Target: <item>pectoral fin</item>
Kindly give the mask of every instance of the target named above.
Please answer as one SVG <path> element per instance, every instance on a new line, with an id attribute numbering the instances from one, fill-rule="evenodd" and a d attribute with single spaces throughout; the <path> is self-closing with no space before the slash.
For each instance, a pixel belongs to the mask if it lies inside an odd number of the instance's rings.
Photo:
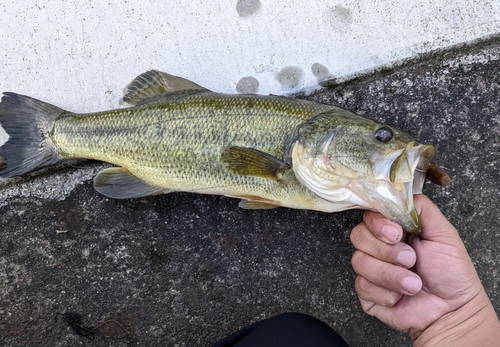
<path id="1" fill-rule="evenodd" d="M 108 197 L 116 199 L 123 199 L 136 198 L 165 193 L 170 191 L 162 188 L 150 185 L 141 180 L 130 173 L 126 169 L 119 167 L 113 167 L 100 171 L 94 179 L 94 188 L 100 193 Z"/>
<path id="2" fill-rule="evenodd" d="M 225 149 L 221 157 L 221 161 L 226 164 L 226 169 L 231 172 L 241 175 L 245 175 L 256 176 L 276 180 L 280 180 L 284 171 L 290 169 L 290 165 L 267 153 L 251 148 L 232 146 Z"/>
<path id="3" fill-rule="evenodd" d="M 195 83 L 183 78 L 155 70 L 150 70 L 136 77 L 132 82 L 128 84 L 124 91 L 123 101 L 132 105 L 142 104 L 146 100 L 150 99 L 157 96 L 175 92 L 192 90 L 209 91 Z"/>

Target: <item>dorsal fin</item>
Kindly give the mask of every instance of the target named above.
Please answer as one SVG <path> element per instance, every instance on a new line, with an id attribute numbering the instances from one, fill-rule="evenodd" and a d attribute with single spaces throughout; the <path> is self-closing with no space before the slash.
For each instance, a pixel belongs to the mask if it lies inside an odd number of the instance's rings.
<path id="1" fill-rule="evenodd" d="M 174 92 L 193 90 L 206 91 L 209 90 L 195 83 L 183 78 L 155 70 L 150 70 L 138 76 L 131 82 L 127 86 L 124 91 L 124 95 L 122 101 L 132 105 L 136 105 L 141 103 L 146 100 L 157 96 Z"/>

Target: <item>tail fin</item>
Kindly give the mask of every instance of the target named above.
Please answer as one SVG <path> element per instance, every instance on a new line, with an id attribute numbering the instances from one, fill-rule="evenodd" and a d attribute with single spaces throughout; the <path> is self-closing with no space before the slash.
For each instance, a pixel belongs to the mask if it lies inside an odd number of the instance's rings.
<path id="1" fill-rule="evenodd" d="M 29 97 L 8 92 L 5 92 L 0 104 L 0 123 L 9 136 L 8 140 L 0 149 L 0 178 L 8 178 L 21 175 L 31 171 L 54 163 L 62 159 L 57 153 L 55 147 L 50 138 L 50 133 L 53 127 L 56 117 L 65 111 L 57 107 Z"/>

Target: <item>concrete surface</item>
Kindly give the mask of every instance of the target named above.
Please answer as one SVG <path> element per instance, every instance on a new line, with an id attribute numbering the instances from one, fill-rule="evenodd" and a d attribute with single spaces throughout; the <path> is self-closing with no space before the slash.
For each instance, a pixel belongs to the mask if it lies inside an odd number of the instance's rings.
<path id="1" fill-rule="evenodd" d="M 235 199 L 179 193 L 125 201 L 109 200 L 93 190 L 90 179 L 103 165 L 90 162 L 79 162 L 26 177 L 0 191 L 0 346 L 205 346 L 254 321 L 287 311 L 298 311 L 314 315 L 336 328 L 352 346 L 409 346 L 409 339 L 362 312 L 354 290 L 354 273 L 349 264 L 353 249 L 349 241 L 349 232 L 361 219 L 361 210 L 332 214 L 284 209 L 252 211 L 239 209 Z M 495 38 L 477 45 L 431 55 L 396 69 L 381 72 L 300 97 L 339 105 L 407 130 L 421 141 L 435 144 L 438 152 L 435 162 L 450 172 L 454 182 L 446 188 L 428 184 L 423 188 L 458 228 L 496 310 L 500 313 L 500 221 L 497 207 L 500 201 L 500 74 L 500 38 Z M 132 334 L 127 338 L 113 322 L 103 326 L 102 331 L 110 336 L 98 336 L 94 342 L 75 335 L 67 324 L 53 318 L 66 311 L 81 313 L 85 324 L 96 325 L 110 319 L 118 321 Z"/>

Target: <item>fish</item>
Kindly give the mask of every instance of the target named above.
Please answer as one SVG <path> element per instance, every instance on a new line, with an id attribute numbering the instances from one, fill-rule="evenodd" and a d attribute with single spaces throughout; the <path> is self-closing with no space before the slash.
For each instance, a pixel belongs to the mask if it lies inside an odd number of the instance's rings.
<path id="1" fill-rule="evenodd" d="M 224 94 L 211 91 L 187 79 L 151 69 L 140 75 L 126 86 L 122 100 L 129 106 L 95 113 L 74 113 L 30 97 L 10 92 L 4 92 L 0 105 L 0 123 L 10 137 L 0 149 L 0 178 L 11 178 L 70 159 L 85 158 L 107 162 L 115 165 L 99 172 L 93 179 L 94 189 L 108 197 L 118 199 L 136 198 L 182 191 L 203 194 L 221 195 L 241 199 L 239 206 L 246 209 L 270 209 L 280 207 L 332 212 L 354 209 L 373 210 L 400 224 L 407 232 L 417 234 L 421 231 L 421 223 L 413 201 L 413 194 L 421 194 L 427 171 L 436 151 L 432 145 L 419 143 L 403 130 L 361 116 L 337 106 L 280 96 L 248 94 Z"/>

